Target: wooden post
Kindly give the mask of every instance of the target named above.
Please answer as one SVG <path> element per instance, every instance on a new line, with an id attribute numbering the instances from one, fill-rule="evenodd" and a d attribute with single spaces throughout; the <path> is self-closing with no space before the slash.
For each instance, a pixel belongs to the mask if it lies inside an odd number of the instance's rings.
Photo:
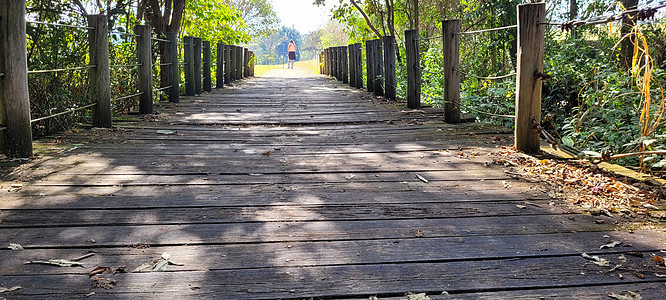
<path id="1" fill-rule="evenodd" d="M 326 66 L 326 75 L 331 76 L 331 67 L 332 69 L 331 62 L 331 55 L 330 48 L 326 48 L 325 50 Z"/>
<path id="2" fill-rule="evenodd" d="M 445 122 L 450 123 L 460 123 L 460 80 L 459 76 L 460 64 L 459 34 L 460 26 L 460 20 L 446 20 L 442 22 L 443 38 L 443 54 L 444 88 L 444 98 Z"/>
<path id="3" fill-rule="evenodd" d="M 341 57 L 341 70 L 342 82 L 345 83 L 349 83 L 349 75 L 348 77 L 349 69 L 348 56 L 347 47 L 346 46 L 342 46 L 340 47 Z"/>
<path id="4" fill-rule="evenodd" d="M 217 49 L 216 54 L 216 88 L 223 88 L 225 79 L 224 78 L 224 64 L 225 66 L 224 57 L 224 44 L 222 43 L 218 43 L 216 49 Z"/>
<path id="5" fill-rule="evenodd" d="M 318 56 L 319 68 L 320 74 L 323 74 L 323 52 L 320 52 Z"/>
<path id="6" fill-rule="evenodd" d="M 178 33 L 171 33 L 167 33 L 167 38 L 170 42 L 167 46 L 170 58 L 169 61 L 171 63 L 170 67 L 169 84 L 173 86 L 169 90 L 169 102 L 174 103 L 179 103 L 180 87 L 180 68 L 178 56 Z"/>
<path id="7" fill-rule="evenodd" d="M 375 78 L 374 89 L 374 94 L 377 96 L 384 96 L 384 82 L 383 78 L 384 74 L 383 58 L 382 49 L 383 47 L 382 43 L 382 39 L 374 40 L 373 47 L 374 68 L 375 68 L 374 74 Z"/>
<path id="8" fill-rule="evenodd" d="M 89 15 L 87 18 L 88 22 L 88 26 L 94 28 L 89 30 L 89 48 L 90 64 L 97 67 L 89 69 L 89 87 L 91 100 L 97 103 L 93 110 L 93 114 L 92 123 L 93 127 L 108 128 L 112 128 L 112 118 L 110 84 L 109 50 L 108 29 L 108 19 L 106 15 Z"/>
<path id="9" fill-rule="evenodd" d="M 350 86 L 354 87 L 355 85 L 355 71 L 356 73 L 354 58 L 355 60 L 354 50 L 354 46 L 351 44 L 347 46 L 349 70 L 349 82 Z"/>
<path id="10" fill-rule="evenodd" d="M 195 79 L 195 94 L 202 94 L 202 39 L 197 37 L 193 38 L 194 46 L 194 57 Z"/>
<path id="11" fill-rule="evenodd" d="M 421 107 L 420 99 L 421 89 L 421 75 L 419 63 L 420 63 L 419 42 L 419 34 L 418 30 L 409 30 L 405 32 L 406 61 L 407 73 L 407 84 L 408 88 L 407 95 L 408 108 L 415 109 L 420 109 Z"/>
<path id="12" fill-rule="evenodd" d="M 236 80 L 237 80 L 236 75 L 236 58 L 237 60 L 236 51 L 236 46 L 232 45 L 229 46 L 230 62 L 230 79 L 232 82 Z"/>
<path id="13" fill-rule="evenodd" d="M 150 26 L 142 25 L 136 25 L 134 30 L 137 37 L 137 61 L 139 65 L 138 70 L 138 90 L 140 94 L 139 97 L 139 114 L 153 114 L 153 108 L 152 77 L 152 62 L 151 51 L 152 47 L 151 36 L 151 30 Z"/>
<path id="14" fill-rule="evenodd" d="M 367 90 L 369 92 L 374 92 L 375 88 L 375 71 L 374 62 L 375 64 L 374 55 L 374 40 L 366 41 L 366 56 Z"/>
<path id="15" fill-rule="evenodd" d="M 540 125 L 541 113 L 541 98 L 542 84 L 541 79 L 537 74 L 543 73 L 544 45 L 544 26 L 538 23 L 545 22 L 545 3 L 518 4 L 518 42 L 517 65 L 516 100 L 515 143 L 516 149 L 528 153 L 536 153 L 540 151 L 540 131 L 535 129 L 535 123 Z"/>
<path id="16" fill-rule="evenodd" d="M 243 48 L 239 46 L 236 46 L 236 52 L 235 50 L 236 56 L 236 78 L 239 80 L 243 78 L 243 73 L 242 75 L 243 70 L 242 66 L 243 62 Z"/>
<path id="17" fill-rule="evenodd" d="M 209 41 L 202 41 L 203 57 L 203 90 L 209 92 L 212 90 L 211 66 L 211 47 Z"/>
<path id="18" fill-rule="evenodd" d="M 195 95 L 195 77 L 194 56 L 195 58 L 194 51 L 194 44 L 193 40 L 194 38 L 190 36 L 186 36 L 184 39 L 184 46 L 185 68 L 186 95 L 191 96 Z"/>
<path id="19" fill-rule="evenodd" d="M 232 61 L 231 50 L 232 46 L 230 45 L 225 45 L 223 46 L 224 50 L 223 52 L 224 56 L 224 82 L 225 84 L 229 84 L 231 82 L 232 78 Z"/>
<path id="20" fill-rule="evenodd" d="M 396 45 L 394 36 L 383 36 L 384 53 L 385 85 L 385 97 L 390 100 L 396 100 L 396 87 L 397 83 L 396 78 L 396 67 L 395 63 L 396 59 L 395 54 L 395 49 Z"/>
<path id="21" fill-rule="evenodd" d="M 362 47 L 362 43 L 357 43 L 355 47 L 355 51 L 356 59 L 355 57 L 356 69 L 356 87 L 360 89 L 364 88 L 363 87 L 363 70 Z"/>
<path id="22" fill-rule="evenodd" d="M 250 57 L 249 50 L 248 48 L 244 48 L 244 77 L 249 77 L 250 69 Z"/>
<path id="23" fill-rule="evenodd" d="M 249 75 L 250 77 L 254 77 L 255 69 L 255 62 L 256 60 L 255 55 L 253 51 L 250 51 L 249 54 L 250 54 L 250 58 Z"/>
<path id="24" fill-rule="evenodd" d="M 25 0 L 1 0 L 0 5 L 0 73 L 5 73 L 0 78 L 0 127 L 7 127 L 0 132 L 0 147 L 3 153 L 10 157 L 31 157 L 33 153 L 29 94 L 28 89 L 26 32 L 25 15 L 26 4 Z"/>

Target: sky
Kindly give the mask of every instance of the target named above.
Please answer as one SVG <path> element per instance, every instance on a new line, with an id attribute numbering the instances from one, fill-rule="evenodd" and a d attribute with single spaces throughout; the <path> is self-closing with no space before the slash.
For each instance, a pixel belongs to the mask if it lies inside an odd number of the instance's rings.
<path id="1" fill-rule="evenodd" d="M 314 0 L 270 0 L 282 24 L 287 27 L 295 27 L 300 33 L 305 34 L 315 30 L 324 26 L 331 16 L 330 10 L 333 6 L 329 3 L 340 2 L 335 0 L 327 0 L 327 5 L 323 7 L 319 7 L 313 4 Z"/>

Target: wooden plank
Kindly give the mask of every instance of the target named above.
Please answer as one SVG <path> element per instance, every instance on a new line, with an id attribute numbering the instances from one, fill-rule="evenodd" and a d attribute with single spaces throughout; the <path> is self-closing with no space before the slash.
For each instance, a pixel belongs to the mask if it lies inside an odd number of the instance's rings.
<path id="1" fill-rule="evenodd" d="M 193 245 L 206 244 L 212 241 L 225 244 L 238 243 L 313 241 L 414 238 L 414 230 L 419 230 L 424 237 L 453 237 L 483 235 L 522 235 L 556 233 L 606 231 L 614 229 L 613 225 L 595 223 L 594 217 L 586 215 L 538 215 L 534 216 L 510 216 L 474 218 L 427 219 L 348 221 L 300 221 L 279 222 L 188 224 L 172 225 L 100 226 L 33 228 L 26 230 L 19 228 L 0 228 L 0 244 L 16 243 L 30 247 L 86 247 L 91 245 L 90 239 L 95 239 L 95 246 L 125 246 L 135 244 L 166 245 Z"/>
<path id="2" fill-rule="evenodd" d="M 4 210 L 0 212 L 0 228 L 25 228 L 65 226 L 110 225 L 123 225 L 132 226 L 137 225 L 162 224 L 233 223 L 256 222 L 314 221 L 384 220 L 415 219 L 428 218 L 432 219 L 530 215 L 544 215 L 563 214 L 565 210 L 545 204 L 532 203 L 527 206 L 519 202 L 486 202 L 482 203 L 468 202 L 403 204 L 352 204 L 300 205 L 261 207 L 257 206 L 245 207 L 227 207 L 215 205 L 203 207 L 138 208 L 129 210 L 123 209 L 52 209 L 26 210 L 22 209 Z M 160 217 L 158 222 L 150 216 Z"/>
<path id="3" fill-rule="evenodd" d="M 642 264 L 653 254 L 658 254 L 656 241 L 661 237 L 650 231 L 639 231 L 634 234 L 623 232 L 596 232 L 525 235 L 395 239 L 375 240 L 240 244 L 223 244 L 158 246 L 143 244 L 112 248 L 91 246 L 87 248 L 45 248 L 35 249 L 27 247 L 24 251 L 8 252 L 2 262 L 1 275 L 70 274 L 86 274 L 96 266 L 126 266 L 131 271 L 143 263 L 157 258 L 166 252 L 185 266 L 169 266 L 170 271 L 223 270 L 238 270 L 252 268 L 275 268 L 371 264 L 431 262 L 436 263 L 455 261 L 518 258 L 529 258 L 567 256 L 579 262 L 581 253 L 589 253 L 609 259 L 613 259 L 626 251 L 642 252 L 646 257 L 640 258 L 627 255 L 627 266 L 637 263 Z M 93 248 L 96 255 L 81 261 L 85 268 L 58 268 L 42 265 L 22 265 L 26 261 L 48 258 L 74 258 L 87 254 Z M 633 246 L 599 250 L 597 245 L 607 244 L 611 239 Z"/>
<path id="4" fill-rule="evenodd" d="M 343 297 L 375 295 L 399 295 L 411 291 L 446 292 L 455 293 L 494 290 L 510 290 L 544 288 L 560 288 L 578 286 L 582 283 L 589 285 L 620 285 L 630 283 L 665 283 L 664 278 L 642 280 L 630 275 L 620 279 L 612 274 L 597 273 L 602 268 L 590 265 L 582 257 L 549 257 L 515 260 L 511 259 L 486 261 L 430 263 L 410 263 L 371 265 L 329 266 L 301 268 L 282 268 L 269 271 L 265 269 L 230 270 L 208 270 L 181 272 L 123 273 L 112 276 L 118 283 L 110 290 L 94 289 L 96 298 L 159 298 L 168 297 L 245 299 L 330 297 Z M 40 275 L 31 277 L 21 276 L 2 276 L 6 286 L 21 285 L 22 289 L 13 292 L 12 296 L 23 297 L 51 297 L 64 294 L 85 295 L 91 291 L 92 280 L 86 275 Z"/>

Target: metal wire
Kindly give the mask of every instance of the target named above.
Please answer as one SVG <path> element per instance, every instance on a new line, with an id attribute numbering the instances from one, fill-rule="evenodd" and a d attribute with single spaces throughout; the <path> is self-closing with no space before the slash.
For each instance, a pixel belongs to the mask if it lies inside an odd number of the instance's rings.
<path id="1" fill-rule="evenodd" d="M 114 101 L 118 101 L 127 99 L 132 98 L 138 96 L 140 96 L 144 94 L 144 92 L 140 92 L 135 94 L 129 95 L 123 97 L 117 98 L 111 100 L 112 102 Z"/>
<path id="2" fill-rule="evenodd" d="M 95 28 L 96 27 L 92 27 L 82 26 L 72 25 L 56 23 L 51 23 L 38 21 L 34 21 L 26 20 L 26 23 L 40 24 L 45 25 L 54 26 L 65 27 L 83 29 L 90 30 L 94 30 Z"/>
<path id="3" fill-rule="evenodd" d="M 62 115 L 75 112 L 81 110 L 89 108 L 97 105 L 97 103 L 93 103 L 79 108 L 73 109 L 69 109 L 66 111 L 58 113 L 52 115 L 39 118 L 31 120 L 30 122 L 31 124 L 36 122 L 52 118 Z"/>
<path id="4" fill-rule="evenodd" d="M 184 82 L 180 84 L 179 83 L 179 87 L 190 83 L 188 82 Z"/>
<path id="5" fill-rule="evenodd" d="M 173 63 L 161 63 L 156 65 L 162 66 L 166 66 L 173 65 Z"/>
<path id="6" fill-rule="evenodd" d="M 551 25 L 560 26 L 562 30 L 570 30 L 577 27 L 584 25 L 593 25 L 609 23 L 622 19 L 629 15 L 636 13 L 637 19 L 642 20 L 654 18 L 654 15 L 658 10 L 666 7 L 666 4 L 662 4 L 652 7 L 647 7 L 639 9 L 635 9 L 627 10 L 617 14 L 612 15 L 600 16 L 592 17 L 585 20 L 576 19 L 561 23 L 543 22 L 537 23 L 540 25 Z"/>
<path id="7" fill-rule="evenodd" d="M 2 131 L 7 130 L 7 127 L 0 127 L 0 131 Z"/>
<path id="8" fill-rule="evenodd" d="M 160 88 L 153 89 L 153 91 L 161 91 L 169 89 L 173 87 L 173 85 L 169 85 L 171 86 L 168 86 Z"/>
<path id="9" fill-rule="evenodd" d="M 6 74 L 4 73 L 0 73 L 0 77 L 4 76 Z"/>
<path id="10" fill-rule="evenodd" d="M 165 42 L 170 43 L 171 41 L 169 40 L 158 38 L 151 37 L 151 40 L 162 42 Z"/>
<path id="11" fill-rule="evenodd" d="M 454 35 L 470 35 L 488 32 L 497 31 L 508 29 L 517 28 L 517 25 L 512 25 L 508 26 L 494 28 L 481 30 L 473 31 L 462 32 L 454 33 Z"/>
<path id="12" fill-rule="evenodd" d="M 61 69 L 41 70 L 27 71 L 28 74 L 47 73 L 57 72 L 68 71 L 80 70 L 85 69 L 89 69 L 97 67 L 97 65 L 92 65 L 83 67 L 67 68 Z"/>
<path id="13" fill-rule="evenodd" d="M 109 31 L 110 34 L 115 34 L 129 36 L 137 37 L 141 37 L 141 35 L 134 34 L 130 33 L 121 32 L 117 31 Z"/>
<path id="14" fill-rule="evenodd" d="M 463 107 L 474 112 L 486 115 L 498 117 L 511 118 L 515 119 L 516 118 L 515 115 L 504 115 L 491 113 L 483 111 L 480 111 L 470 107 L 461 105 L 461 107 Z"/>
<path id="15" fill-rule="evenodd" d="M 427 40 L 438 39 L 443 37 L 443 35 L 439 35 L 439 36 L 430 37 L 424 38 L 420 38 L 416 40 Z"/>
<path id="16" fill-rule="evenodd" d="M 111 65 L 108 67 L 113 68 L 123 68 L 138 67 L 143 66 L 143 63 L 138 63 L 140 64 L 121 65 Z"/>

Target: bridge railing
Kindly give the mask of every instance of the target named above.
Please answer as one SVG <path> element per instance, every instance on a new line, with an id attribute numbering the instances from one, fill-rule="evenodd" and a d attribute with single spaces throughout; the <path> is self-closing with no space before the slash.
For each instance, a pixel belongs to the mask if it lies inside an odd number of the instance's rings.
<path id="1" fill-rule="evenodd" d="M 192 96 L 212 89 L 212 81 L 211 68 L 216 66 L 215 79 L 217 88 L 222 88 L 226 84 L 254 75 L 253 53 L 246 48 L 233 45 L 218 44 L 214 59 L 210 42 L 194 37 L 187 36 L 180 40 L 177 33 L 167 33 L 166 37 L 154 37 L 150 26 L 136 25 L 133 33 L 113 32 L 108 31 L 108 18 L 104 15 L 87 15 L 87 26 L 81 26 L 31 21 L 26 21 L 26 0 L 0 1 L 0 147 L 3 153 L 10 157 L 29 157 L 33 155 L 31 124 L 83 110 L 92 109 L 92 126 L 108 128 L 112 127 L 113 104 L 119 101 L 138 101 L 139 114 L 153 114 L 154 95 L 164 94 L 168 102 L 179 103 L 181 87 L 185 86 L 185 95 Z M 89 46 L 89 65 L 73 68 L 50 70 L 37 70 L 29 71 L 27 65 L 27 41 L 26 26 L 28 22 L 51 26 L 59 26 L 87 30 Z M 28 79 L 29 74 L 70 71 L 89 70 L 88 86 L 91 103 L 79 107 L 65 109 L 57 113 L 36 118 L 31 118 Z M 109 34 L 130 36 L 136 41 L 136 63 L 117 65 L 110 65 L 109 48 Z M 111 99 L 111 68 L 137 69 L 137 90 L 129 94 Z M 157 62 L 153 63 L 152 43 L 162 43 L 165 50 Z M 156 68 L 160 73 L 162 86 L 154 86 L 153 76 Z"/>
<path id="2" fill-rule="evenodd" d="M 541 119 L 541 77 L 537 75 L 543 73 L 544 42 L 544 31 L 541 25 L 545 20 L 545 5 L 541 3 L 518 5 L 518 25 L 478 31 L 459 32 L 459 20 L 443 20 L 442 36 L 430 38 L 420 38 L 418 30 L 406 30 L 404 43 L 406 55 L 407 108 L 421 109 L 421 82 L 422 74 L 419 41 L 438 38 L 442 39 L 444 57 L 442 74 L 444 78 L 444 104 L 445 122 L 450 123 L 460 123 L 460 61 L 459 36 L 518 27 L 519 37 L 518 46 L 521 50 L 518 55 L 518 69 L 516 73 L 516 126 L 515 133 L 517 149 L 527 152 L 535 152 L 539 150 L 540 143 L 539 138 L 540 132 L 534 129 Z M 387 36 L 380 39 L 365 41 L 367 91 L 395 101 L 396 95 L 395 37 Z M 361 44 L 353 44 L 348 46 L 327 48 L 321 53 L 323 74 L 329 75 L 356 88 L 362 88 L 362 63 Z"/>

